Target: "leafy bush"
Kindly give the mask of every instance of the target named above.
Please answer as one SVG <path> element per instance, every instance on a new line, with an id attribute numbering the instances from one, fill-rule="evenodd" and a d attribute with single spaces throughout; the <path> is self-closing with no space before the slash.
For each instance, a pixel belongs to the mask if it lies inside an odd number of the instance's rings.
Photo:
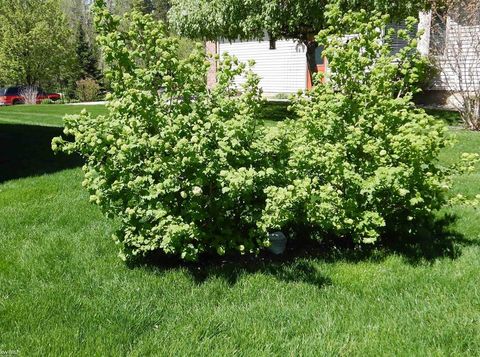
<path id="1" fill-rule="evenodd" d="M 446 203 L 446 191 L 450 185 L 450 175 L 458 170 L 469 168 L 476 159 L 475 155 L 464 155 L 463 163 L 451 168 L 442 167 L 437 160 L 440 150 L 453 142 L 444 125 L 413 105 L 412 100 L 425 61 L 416 51 L 417 40 L 409 38 L 408 31 L 399 31 L 398 35 L 410 43 L 396 55 L 392 55 L 390 44 L 394 29 L 383 35 L 381 30 L 388 24 L 388 17 L 361 12 L 348 14 L 342 17 L 337 7 L 331 6 L 326 16 L 331 26 L 317 37 L 319 43 L 324 44 L 331 71 L 325 84 L 318 84 L 314 89 L 298 96 L 292 107 L 298 116 L 298 120 L 286 122 L 279 128 L 288 145 L 288 163 L 285 168 L 286 184 L 268 186 L 266 206 L 260 225 L 264 232 L 300 225 L 313 234 L 350 239 L 358 243 L 372 243 L 392 232 L 398 236 L 415 235 L 431 221 L 434 212 Z M 409 27 L 413 30 L 414 20 L 408 19 Z"/>
<path id="2" fill-rule="evenodd" d="M 276 93 L 272 98 L 272 99 L 283 100 L 288 100 L 292 97 L 292 93 Z"/>
<path id="3" fill-rule="evenodd" d="M 45 99 L 42 99 L 40 104 L 45 105 L 52 104 L 55 102 L 48 98 Z"/>
<path id="4" fill-rule="evenodd" d="M 70 103 L 69 99 L 65 97 L 63 97 L 54 102 L 57 104 L 66 104 Z"/>
<path id="5" fill-rule="evenodd" d="M 317 38 L 323 44 L 332 70 L 326 83 L 317 85 L 313 90 L 298 95 L 293 105 L 296 119 L 266 129 L 260 120 L 261 92 L 258 87 L 259 80 L 246 65 L 227 55 L 218 63 L 217 86 L 210 90 L 205 85 L 209 64 L 201 45 L 186 58 L 179 58 L 178 41 L 165 36 L 164 28 L 150 16 L 134 12 L 121 19 L 110 15 L 101 0 L 97 0 L 95 20 L 107 67 L 105 75 L 111 85 L 107 116 L 94 117 L 86 112 L 65 118 L 65 134 L 75 136 L 73 143 L 57 137 L 52 143 L 53 150 L 79 153 L 86 159 L 84 184 L 91 193 L 90 200 L 99 205 L 108 216 L 119 218 L 121 225 L 114 239 L 121 245 L 123 258 L 131 258 L 159 250 L 192 260 L 205 251 L 223 254 L 228 251 L 255 252 L 269 244 L 268 233 L 277 230 L 287 231 L 304 229 L 318 237 L 330 235 L 363 243 L 373 243 L 390 232 L 413 234 L 430 222 L 433 212 L 445 204 L 450 175 L 470 167 L 477 157 L 465 154 L 462 163 L 450 168 L 440 166 L 437 159 L 440 149 L 452 142 L 445 126 L 411 104 L 424 62 L 415 51 L 415 39 L 397 55 L 391 56 L 389 42 L 393 32 L 384 35 L 378 29 L 384 28 L 389 18 L 364 13 L 351 13 L 341 19 L 336 7 L 330 7 L 327 17 L 332 25 Z M 241 88 L 234 84 L 235 76 L 245 76 Z M 348 42 L 341 34 L 353 34 Z M 408 31 L 398 34 L 408 39 Z"/>
<path id="6" fill-rule="evenodd" d="M 23 98 L 23 102 L 26 104 L 33 105 L 37 104 L 38 88 L 34 86 L 26 86 L 21 88 L 20 92 L 20 96 Z"/>
<path id="7" fill-rule="evenodd" d="M 83 79 L 76 82 L 76 95 L 81 102 L 95 101 L 97 98 L 100 90 L 100 86 L 94 79 L 89 78 Z"/>
<path id="8" fill-rule="evenodd" d="M 268 168 L 268 160 L 262 151 L 263 147 L 258 141 L 264 130 L 256 115 L 261 103 L 261 92 L 258 88 L 258 78 L 235 59 L 226 55 L 219 64 L 217 85 L 212 91 L 207 88 L 205 78 L 210 65 L 200 44 L 186 59 L 178 59 L 178 43 L 176 39 L 166 37 L 164 27 L 151 17 L 134 12 L 121 19 L 110 15 L 99 1 L 96 7 L 96 25 L 107 66 L 106 77 L 110 82 L 112 91 L 108 96 L 108 115 L 95 117 L 86 112 L 65 118 L 65 134 L 74 136 L 74 143 L 57 137 L 52 144 L 54 150 L 79 153 L 86 159 L 84 184 L 91 193 L 90 200 L 99 205 L 108 216 L 120 218 L 121 226 L 114 239 L 122 245 L 122 257 L 131 258 L 156 250 L 179 255 L 185 259 L 194 259 L 202 252 L 253 251 L 269 243 L 258 235 L 256 223 L 259 219 L 265 201 L 263 190 L 275 174 Z M 241 89 L 243 94 L 237 96 L 239 89 L 233 83 L 233 77 L 244 75 L 246 80 Z"/>

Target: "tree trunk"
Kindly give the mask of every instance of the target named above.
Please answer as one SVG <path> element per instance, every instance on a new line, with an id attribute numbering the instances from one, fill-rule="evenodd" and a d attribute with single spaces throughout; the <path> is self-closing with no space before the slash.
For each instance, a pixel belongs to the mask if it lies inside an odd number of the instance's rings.
<path id="1" fill-rule="evenodd" d="M 310 40 L 303 42 L 306 46 L 307 50 L 306 55 L 307 65 L 309 72 L 308 74 L 311 82 L 312 86 L 314 85 L 313 77 L 316 72 L 316 50 L 318 47 L 318 43 L 314 40 Z"/>

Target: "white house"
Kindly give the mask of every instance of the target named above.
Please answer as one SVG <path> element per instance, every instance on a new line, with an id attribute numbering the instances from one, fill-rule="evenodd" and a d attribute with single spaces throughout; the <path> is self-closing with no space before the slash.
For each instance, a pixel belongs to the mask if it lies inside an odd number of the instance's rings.
<path id="1" fill-rule="evenodd" d="M 253 40 L 251 41 L 238 41 L 230 42 L 226 40 L 222 40 L 215 43 L 207 43 L 207 50 L 213 53 L 222 54 L 226 52 L 237 57 L 242 62 L 255 61 L 254 71 L 261 77 L 260 85 L 266 95 L 273 95 L 281 93 L 292 93 L 307 87 L 307 78 L 306 51 L 305 46 L 297 41 L 293 40 L 278 40 L 274 49 L 270 49 L 270 41 L 266 38 L 262 41 Z M 215 77 L 210 77 L 209 79 L 212 83 Z"/>
<path id="2" fill-rule="evenodd" d="M 461 8 L 456 11 L 451 13 L 443 18 L 437 14 L 433 15 L 430 13 L 428 18 L 431 24 L 428 38 L 429 44 L 430 54 L 437 62 L 441 71 L 432 88 L 439 90 L 445 90 L 462 91 L 474 89 L 480 89 L 480 2 L 474 7 Z"/>
<path id="3" fill-rule="evenodd" d="M 439 72 L 429 89 L 428 99 L 436 101 L 445 101 L 446 93 L 469 90 L 472 85 L 480 88 L 480 12 L 472 15 L 470 8 L 466 14 L 460 10 L 453 11 L 447 16 L 432 15 L 432 12 L 419 14 L 419 29 L 425 31 L 419 43 L 418 48 L 423 55 L 430 56 L 439 66 Z M 270 49 L 270 43 L 266 37 L 263 41 L 233 41 L 222 40 L 207 44 L 208 51 L 220 54 L 227 52 L 245 62 L 252 59 L 256 62 L 254 70 L 261 78 L 260 85 L 267 97 L 281 93 L 291 93 L 310 87 L 306 58 L 306 49 L 304 45 L 294 40 L 278 40 L 274 49 Z M 328 64 L 320 55 L 322 49 L 317 49 L 317 69 L 323 71 L 328 70 Z M 394 52 L 405 44 L 399 40 L 392 44 Z M 208 81 L 214 82 L 214 67 Z"/>

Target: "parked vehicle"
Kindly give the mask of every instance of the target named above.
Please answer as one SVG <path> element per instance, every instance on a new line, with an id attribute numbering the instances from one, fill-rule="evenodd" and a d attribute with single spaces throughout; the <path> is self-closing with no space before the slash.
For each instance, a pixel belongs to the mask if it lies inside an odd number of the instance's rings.
<path id="1" fill-rule="evenodd" d="M 0 105 L 8 105 L 25 104 L 25 98 L 21 95 L 22 91 L 22 87 L 5 87 L 0 89 Z M 42 100 L 47 99 L 54 101 L 61 99 L 61 95 L 57 93 L 47 93 L 43 91 L 39 86 L 37 92 L 36 103 L 40 104 Z"/>

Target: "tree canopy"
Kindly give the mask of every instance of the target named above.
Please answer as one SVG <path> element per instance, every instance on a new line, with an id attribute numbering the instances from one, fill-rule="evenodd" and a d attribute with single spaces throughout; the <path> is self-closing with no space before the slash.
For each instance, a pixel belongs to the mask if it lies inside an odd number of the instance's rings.
<path id="1" fill-rule="evenodd" d="M 73 37 L 60 6 L 59 0 L 11 0 L 7 2 L 0 2 L 0 82 L 5 84 L 40 85 L 47 86 L 54 82 L 58 83 L 64 76 L 68 76 L 74 61 L 74 52 Z"/>
<path id="2" fill-rule="evenodd" d="M 262 39 L 266 31 L 272 38 L 292 38 L 302 40 L 308 40 L 325 27 L 324 11 L 328 4 L 339 2 L 344 11 L 363 8 L 369 11 L 378 11 L 391 15 L 393 19 L 400 19 L 416 14 L 427 6 L 427 0 L 408 0 L 395 2 L 383 0 L 250 0 L 243 1 L 233 0 L 172 0 L 172 7 L 169 13 L 169 19 L 172 26 L 181 35 L 212 40 L 222 37 L 227 39 L 250 38 Z"/>

